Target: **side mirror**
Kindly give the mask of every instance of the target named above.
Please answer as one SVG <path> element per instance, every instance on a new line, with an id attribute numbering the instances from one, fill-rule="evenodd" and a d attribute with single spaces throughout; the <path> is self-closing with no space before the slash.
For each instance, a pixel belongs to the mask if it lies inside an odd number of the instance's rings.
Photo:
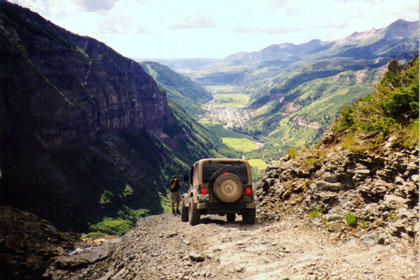
<path id="1" fill-rule="evenodd" d="M 189 178 L 189 176 L 188 175 L 184 175 L 183 177 L 183 181 L 186 182 L 188 182 Z"/>

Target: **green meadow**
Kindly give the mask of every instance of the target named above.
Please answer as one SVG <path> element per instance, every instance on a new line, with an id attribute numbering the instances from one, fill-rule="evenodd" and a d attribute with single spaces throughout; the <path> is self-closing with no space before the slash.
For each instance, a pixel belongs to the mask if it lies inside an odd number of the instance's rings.
<path id="1" fill-rule="evenodd" d="M 232 148 L 237 151 L 245 153 L 256 149 L 256 141 L 252 140 L 241 134 L 225 129 L 220 126 L 216 126 L 210 125 L 205 127 L 217 137 L 222 139 L 224 144 Z"/>

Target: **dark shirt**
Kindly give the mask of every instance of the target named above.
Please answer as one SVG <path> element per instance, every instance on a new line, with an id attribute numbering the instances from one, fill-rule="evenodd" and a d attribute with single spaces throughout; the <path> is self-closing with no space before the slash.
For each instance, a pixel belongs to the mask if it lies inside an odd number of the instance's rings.
<path id="1" fill-rule="evenodd" d="M 181 184 L 182 183 L 178 180 L 176 183 L 174 182 L 175 181 L 171 180 L 170 185 L 170 191 L 173 192 L 179 191 Z M 171 186 L 175 183 L 174 189 L 173 187 L 172 189 Z"/>

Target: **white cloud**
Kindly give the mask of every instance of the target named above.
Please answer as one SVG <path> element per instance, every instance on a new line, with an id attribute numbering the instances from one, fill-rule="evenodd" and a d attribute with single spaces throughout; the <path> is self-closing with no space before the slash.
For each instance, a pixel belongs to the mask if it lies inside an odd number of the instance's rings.
<path id="1" fill-rule="evenodd" d="M 176 23 L 171 26 L 171 28 L 176 29 L 190 29 L 211 28 L 215 28 L 216 26 L 214 22 L 209 18 L 205 16 L 204 17 L 201 13 L 199 14 L 192 15 L 182 18 L 181 21 Z"/>
<path id="2" fill-rule="evenodd" d="M 110 10 L 118 0 L 77 0 L 78 5 L 85 11 L 91 12 L 95 12 L 99 11 L 102 12 Z"/>
<path id="3" fill-rule="evenodd" d="M 120 0 L 12 0 L 39 13 L 53 22 L 76 33 L 93 37 L 105 42 L 127 57 L 223 57 L 238 51 L 256 51 L 273 44 L 288 42 L 301 43 L 314 39 L 329 40 L 340 39 L 354 32 L 384 27 L 400 18 L 413 21 L 419 18 L 419 0 L 324 0 L 320 1 L 302 0 L 217 0 L 207 1 L 185 0 Z"/>
<path id="4" fill-rule="evenodd" d="M 237 33 L 245 33 L 264 34 L 282 34 L 295 32 L 299 32 L 303 30 L 303 28 L 296 27 L 292 27 L 268 28 L 255 28 L 249 27 L 251 28 L 239 28 L 232 30 L 232 32 Z"/>

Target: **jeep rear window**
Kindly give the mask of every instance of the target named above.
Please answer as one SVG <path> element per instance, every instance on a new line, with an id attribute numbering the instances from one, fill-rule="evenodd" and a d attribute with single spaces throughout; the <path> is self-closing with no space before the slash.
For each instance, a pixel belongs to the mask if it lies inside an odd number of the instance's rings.
<path id="1" fill-rule="evenodd" d="M 210 180 L 214 181 L 217 177 L 226 172 L 232 173 L 238 176 L 243 184 L 248 184 L 247 166 L 242 162 L 235 162 L 213 161 L 208 161 L 203 163 L 203 183 L 209 183 Z M 214 173 L 217 172 L 217 174 Z"/>

